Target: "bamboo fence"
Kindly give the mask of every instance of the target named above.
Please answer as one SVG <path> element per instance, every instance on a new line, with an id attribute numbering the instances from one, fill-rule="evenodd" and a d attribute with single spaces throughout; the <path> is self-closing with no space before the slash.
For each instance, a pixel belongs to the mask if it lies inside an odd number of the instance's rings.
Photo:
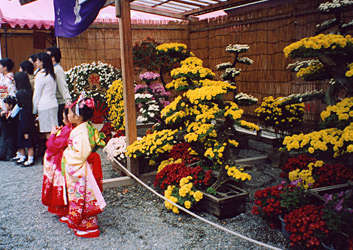
<path id="1" fill-rule="evenodd" d="M 154 22 L 147 24 L 136 23 L 132 25 L 133 39 L 134 43 L 150 37 L 159 42 L 177 42 L 186 43 L 196 56 L 204 60 L 204 66 L 208 67 L 215 71 L 215 66 L 220 63 L 233 60 L 232 55 L 225 53 L 226 45 L 237 43 L 250 45 L 250 50 L 243 56 L 247 56 L 254 60 L 254 64 L 241 66 L 242 71 L 237 80 L 238 91 L 258 97 L 260 103 L 265 96 L 286 96 L 293 93 L 300 93 L 311 90 L 325 88 L 327 82 L 314 81 L 308 82 L 297 79 L 295 73 L 291 73 L 286 67 L 292 61 L 284 57 L 283 48 L 293 42 L 305 37 L 314 35 L 315 25 L 328 18 L 328 15 L 323 15 L 317 10 L 320 0 L 287 0 L 283 1 L 271 1 L 271 4 L 260 5 L 256 8 L 240 9 L 230 15 L 209 20 L 199 21 L 194 21 L 187 23 L 159 23 Z M 111 64 L 120 68 L 119 30 L 117 24 L 101 24 L 92 27 L 76 38 L 72 39 L 60 39 L 59 44 L 63 54 L 62 63 L 66 69 L 84 62 L 88 62 L 100 60 Z M 322 104 L 316 100 L 307 104 L 306 121 L 319 120 L 319 114 L 322 109 Z M 254 107 L 245 108 L 247 116 L 254 116 Z M 347 13 L 347 18 L 352 18 L 353 14 Z"/>

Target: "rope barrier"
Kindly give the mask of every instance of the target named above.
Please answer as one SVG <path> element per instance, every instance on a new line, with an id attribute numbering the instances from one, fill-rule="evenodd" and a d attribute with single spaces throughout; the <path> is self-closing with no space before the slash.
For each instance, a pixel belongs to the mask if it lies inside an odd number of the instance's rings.
<path id="1" fill-rule="evenodd" d="M 220 225 L 210 221 L 196 214 L 177 204 L 163 196 L 150 187 L 138 178 L 133 174 L 118 161 L 114 158 L 113 157 L 113 161 L 119 165 L 125 172 L 139 183 L 147 189 L 156 195 L 160 198 L 171 203 L 179 209 L 192 216 L 200 220 L 217 228 L 228 233 L 255 244 L 269 249 L 277 250 L 281 250 L 280 248 L 274 247 L 265 243 L 255 240 L 236 232 L 230 230 Z"/>

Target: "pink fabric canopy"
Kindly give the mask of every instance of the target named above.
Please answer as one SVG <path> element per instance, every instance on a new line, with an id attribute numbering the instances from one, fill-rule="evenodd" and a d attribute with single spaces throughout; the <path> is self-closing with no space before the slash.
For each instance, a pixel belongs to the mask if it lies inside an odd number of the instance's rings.
<path id="1" fill-rule="evenodd" d="M 53 28 L 54 22 L 54 9 L 52 1 L 46 0 L 39 0 L 32 3 L 21 6 L 18 0 L 1 0 L 0 7 L 0 24 L 5 23 L 13 28 L 17 27 L 24 28 L 24 27 L 29 28 L 48 29 Z"/>
<path id="2" fill-rule="evenodd" d="M 49 0 L 37 0 L 31 3 L 21 6 L 18 0 L 1 0 L 0 7 L 0 24 L 7 24 L 12 28 L 25 28 L 50 29 L 54 28 L 54 12 L 53 1 Z M 183 20 L 161 16 L 132 10 L 131 15 L 132 23 L 167 23 L 170 21 L 181 21 Z M 109 6 L 101 10 L 95 22 L 96 23 L 117 23 L 118 20 L 115 16 L 115 7 Z M 227 14 L 223 11 L 218 11 L 216 12 L 210 13 L 200 16 L 200 19 L 211 18 Z"/>

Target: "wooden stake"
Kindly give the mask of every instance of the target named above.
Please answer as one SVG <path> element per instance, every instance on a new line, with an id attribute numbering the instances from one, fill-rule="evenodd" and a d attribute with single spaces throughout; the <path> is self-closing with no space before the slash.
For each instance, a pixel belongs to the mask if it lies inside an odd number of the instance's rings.
<path id="1" fill-rule="evenodd" d="M 59 48 L 60 48 L 59 43 L 59 39 L 56 35 L 56 47 Z"/>
<path id="2" fill-rule="evenodd" d="M 130 11 L 130 6 L 128 0 L 120 0 L 119 34 L 120 38 L 121 60 L 123 83 L 124 110 L 125 116 L 125 131 L 127 139 L 127 145 L 131 144 L 137 139 L 136 116 L 134 95 L 133 74 L 133 65 L 132 42 L 131 22 Z M 136 160 L 128 158 L 127 165 L 128 169 L 135 175 L 139 175 L 138 163 Z"/>

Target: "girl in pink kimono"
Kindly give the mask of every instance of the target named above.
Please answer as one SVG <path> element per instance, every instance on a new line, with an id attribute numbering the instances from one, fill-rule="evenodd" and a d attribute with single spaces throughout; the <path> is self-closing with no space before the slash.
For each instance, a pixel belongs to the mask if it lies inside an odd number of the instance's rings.
<path id="1" fill-rule="evenodd" d="M 98 146 L 104 146 L 104 136 L 100 135 L 97 129 L 92 126 L 89 120 L 93 115 L 94 107 L 94 102 L 92 98 L 86 98 L 80 97 L 78 101 L 69 109 L 68 118 L 74 127 L 70 134 L 68 145 L 63 154 L 62 163 L 62 169 L 65 173 L 68 203 L 68 215 L 59 220 L 67 223 L 70 228 L 74 229 L 76 236 L 88 238 L 98 237 L 100 233 L 97 220 L 97 215 L 102 212 L 106 204 L 102 195 L 98 179 L 102 177 L 94 176 L 94 173 L 101 173 L 100 158 L 97 165 L 97 160 L 89 160 L 92 154 Z"/>
<path id="2" fill-rule="evenodd" d="M 42 203 L 48 207 L 48 211 L 59 216 L 64 216 L 68 214 L 68 210 L 66 194 L 65 179 L 61 169 L 61 162 L 63 153 L 68 144 L 69 136 L 73 126 L 69 122 L 67 117 L 69 108 L 65 108 L 63 115 L 63 121 L 66 126 L 58 128 L 58 127 L 53 128 L 51 134 L 46 143 L 47 149 L 43 161 L 43 174 L 42 197 Z"/>

